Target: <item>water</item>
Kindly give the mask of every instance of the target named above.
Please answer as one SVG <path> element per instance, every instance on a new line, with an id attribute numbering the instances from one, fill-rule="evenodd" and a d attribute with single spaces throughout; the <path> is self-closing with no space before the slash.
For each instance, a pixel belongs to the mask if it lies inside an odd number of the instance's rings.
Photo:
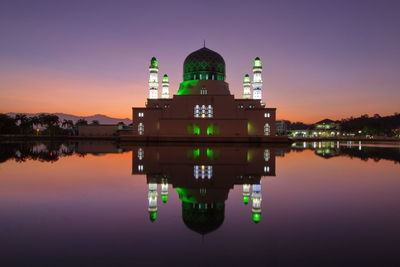
<path id="1" fill-rule="evenodd" d="M 400 264 L 398 249 L 400 245 L 400 146 L 396 144 L 373 144 L 325 142 L 297 143 L 286 145 L 251 146 L 243 145 L 118 145 L 108 142 L 73 142 L 69 143 L 0 143 L 0 266 L 222 266 L 262 265 L 267 266 L 395 266 Z"/>

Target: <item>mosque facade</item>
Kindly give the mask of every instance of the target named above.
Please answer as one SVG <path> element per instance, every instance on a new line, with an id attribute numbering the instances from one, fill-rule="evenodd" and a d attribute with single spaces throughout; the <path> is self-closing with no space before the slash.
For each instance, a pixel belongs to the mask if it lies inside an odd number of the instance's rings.
<path id="1" fill-rule="evenodd" d="M 231 94 L 226 78 L 226 66 L 223 57 L 210 49 L 204 47 L 187 55 L 183 65 L 183 79 L 176 94 L 171 96 L 169 85 L 169 77 L 165 74 L 161 80 L 161 90 L 159 90 L 160 83 L 158 77 L 159 66 L 156 57 L 151 59 L 149 70 L 149 94 L 145 107 L 133 107 L 133 120 L 131 136 L 147 138 L 190 138 L 194 140 L 198 139 L 227 138 L 235 139 L 246 138 L 257 138 L 262 141 L 273 141 L 283 137 L 276 137 L 275 121 L 276 117 L 276 108 L 268 107 L 262 101 L 262 62 L 260 58 L 255 58 L 253 62 L 253 75 L 252 80 L 247 73 L 243 80 L 243 93 L 242 98 L 236 98 Z"/>

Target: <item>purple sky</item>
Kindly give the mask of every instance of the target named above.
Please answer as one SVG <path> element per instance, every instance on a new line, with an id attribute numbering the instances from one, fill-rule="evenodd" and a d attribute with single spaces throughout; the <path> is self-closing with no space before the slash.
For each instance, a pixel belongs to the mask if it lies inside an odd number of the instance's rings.
<path id="1" fill-rule="evenodd" d="M 227 63 L 227 79 L 232 93 L 241 98 L 242 92 L 241 80 L 244 74 L 251 72 L 252 59 L 258 55 L 264 62 L 263 81 L 263 100 L 269 107 L 277 107 L 278 118 L 311 122 L 328 117 L 333 119 L 377 113 L 387 115 L 399 111 L 400 91 L 400 1 L 344 1 L 339 0 L 293 1 L 61 1 L 35 1 L 1 0 L 0 8 L 0 112 L 64 112 L 79 115 L 87 115 L 99 113 L 120 117 L 131 117 L 131 106 L 143 106 L 148 94 L 147 86 L 149 61 L 152 56 L 159 58 L 160 74 L 167 73 L 170 77 L 172 94 L 176 92 L 182 77 L 182 63 L 189 53 L 200 48 L 206 38 L 206 46 L 222 55 Z"/>

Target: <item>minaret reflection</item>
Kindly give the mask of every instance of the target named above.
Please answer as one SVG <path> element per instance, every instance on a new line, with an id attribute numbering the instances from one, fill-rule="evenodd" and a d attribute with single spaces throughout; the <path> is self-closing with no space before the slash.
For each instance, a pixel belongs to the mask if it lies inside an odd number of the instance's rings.
<path id="1" fill-rule="evenodd" d="M 165 145 L 161 146 L 151 146 L 133 147 L 133 164 L 132 169 L 134 174 L 146 175 L 148 187 L 148 210 L 150 219 L 153 223 L 157 218 L 157 209 L 158 193 L 160 193 L 162 202 L 167 204 L 170 185 L 177 193 L 181 203 L 183 223 L 190 229 L 201 234 L 209 233 L 219 228 L 223 223 L 225 215 L 225 203 L 232 188 L 236 185 L 242 186 L 242 202 L 247 205 L 251 201 L 248 209 L 249 219 L 256 223 L 261 222 L 262 204 L 262 192 L 261 181 L 264 176 L 275 176 L 275 148 L 221 145 L 217 146 L 197 145 L 196 147 L 183 145 L 176 145 L 172 146 Z"/>
<path id="2" fill-rule="evenodd" d="M 157 189 L 157 183 L 149 183 L 148 186 L 148 196 L 149 208 L 148 206 L 149 217 L 152 222 L 156 220 L 157 216 L 157 198 L 158 194 Z"/>

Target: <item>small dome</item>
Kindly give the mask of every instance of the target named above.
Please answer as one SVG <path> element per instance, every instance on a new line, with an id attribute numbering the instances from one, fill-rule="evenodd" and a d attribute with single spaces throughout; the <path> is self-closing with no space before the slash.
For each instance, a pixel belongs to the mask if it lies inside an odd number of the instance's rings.
<path id="1" fill-rule="evenodd" d="M 183 71 L 183 77 L 184 81 L 191 80 L 218 80 L 225 81 L 225 62 L 222 56 L 217 53 L 205 47 L 204 47 L 200 49 L 193 52 L 187 56 L 184 62 Z"/>

